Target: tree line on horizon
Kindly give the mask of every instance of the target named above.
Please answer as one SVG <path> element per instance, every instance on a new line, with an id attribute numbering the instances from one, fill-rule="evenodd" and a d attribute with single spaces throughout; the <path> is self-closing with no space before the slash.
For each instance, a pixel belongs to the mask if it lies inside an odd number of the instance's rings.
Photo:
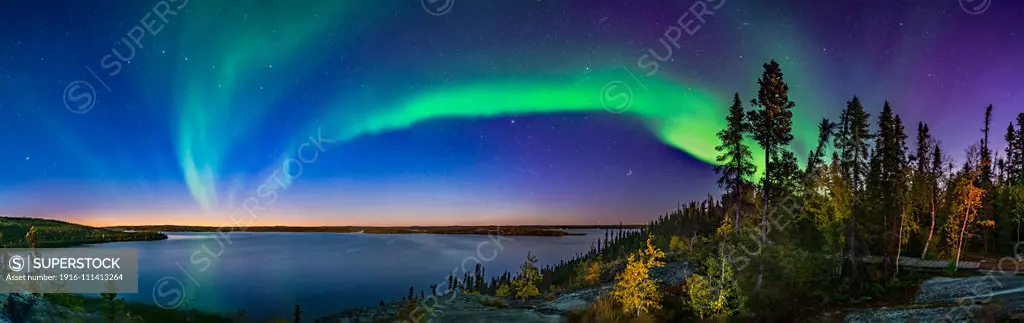
<path id="1" fill-rule="evenodd" d="M 9 248 L 24 248 L 29 246 L 28 240 L 21 239 L 34 228 L 43 244 L 39 247 L 66 247 L 91 243 L 128 241 L 162 240 L 168 237 L 164 234 L 157 232 L 126 232 L 90 227 L 56 220 L 32 218 L 10 217 L 0 217 L 0 243 Z"/>

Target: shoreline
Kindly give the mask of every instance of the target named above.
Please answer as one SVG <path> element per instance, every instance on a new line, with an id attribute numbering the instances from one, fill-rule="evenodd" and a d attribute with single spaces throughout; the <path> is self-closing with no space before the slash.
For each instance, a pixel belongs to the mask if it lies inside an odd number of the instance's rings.
<path id="1" fill-rule="evenodd" d="M 69 247 L 114 242 L 153 241 L 168 240 L 168 235 L 158 232 L 145 231 L 137 232 L 127 232 L 81 225 L 63 221 L 50 219 L 17 217 L 0 217 L 0 231 L 3 235 L 0 244 L 4 248 L 29 248 L 30 244 L 27 238 L 29 232 L 35 230 L 37 237 L 37 248 L 54 248 Z"/>
<path id="2" fill-rule="evenodd" d="M 590 230 L 639 229 L 642 225 L 523 225 L 521 226 L 406 226 L 402 227 L 394 226 L 385 227 L 363 226 L 313 226 L 309 227 L 295 226 L 257 226 L 244 228 L 238 232 L 313 233 L 353 233 L 376 234 L 442 234 L 465 235 L 490 235 L 519 236 L 581 236 L 587 234 L 580 232 L 572 232 L 568 230 Z M 155 225 L 146 225 L 144 226 L 118 226 L 104 227 L 104 229 L 115 230 L 125 230 L 151 232 L 217 232 L 232 228 L 201 226 Z"/>

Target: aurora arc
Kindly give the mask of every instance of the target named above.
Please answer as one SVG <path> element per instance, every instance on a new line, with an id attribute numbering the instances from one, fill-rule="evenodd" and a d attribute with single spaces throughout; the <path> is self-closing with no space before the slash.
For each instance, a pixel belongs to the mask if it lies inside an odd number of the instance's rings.
<path id="1" fill-rule="evenodd" d="M 335 142 L 355 140 L 360 137 L 405 129 L 426 121 L 437 119 L 506 117 L 525 115 L 580 112 L 585 113 L 607 113 L 601 100 L 605 93 L 600 90 L 608 83 L 599 80 L 608 78 L 594 77 L 575 82 L 552 80 L 543 81 L 470 83 L 420 93 L 387 108 L 373 108 L 370 113 L 331 117 L 323 131 L 323 136 Z M 712 92 L 658 78 L 652 78 L 645 81 L 646 90 L 633 89 L 629 105 L 622 115 L 640 118 L 655 136 L 665 143 L 709 164 L 714 164 L 718 153 L 714 148 L 720 143 L 716 133 L 725 127 L 724 115 L 730 103 L 725 97 Z M 753 141 L 749 141 L 754 161 L 760 172 L 764 164 L 764 153 Z M 345 102 L 341 100 L 331 110 L 345 110 L 364 103 Z M 284 158 L 295 157 L 294 149 L 285 149 L 289 154 Z M 803 136 L 796 136 L 795 141 L 805 140 Z M 804 142 L 805 147 L 813 147 L 809 142 Z M 797 156 L 804 156 L 798 150 Z"/>
<path id="2" fill-rule="evenodd" d="M 641 118 L 654 134 L 667 144 L 686 152 L 703 162 L 714 163 L 717 153 L 714 148 L 719 143 L 716 134 L 725 124 L 722 114 L 729 107 L 713 93 L 678 84 L 661 79 L 653 79 L 645 82 L 646 89 L 629 89 L 625 92 L 613 94 L 602 91 L 609 77 L 592 77 L 574 82 L 558 81 L 545 81 L 474 83 L 422 93 L 391 108 L 364 117 L 360 120 L 344 117 L 336 123 L 342 125 L 328 135 L 341 141 L 351 140 L 363 135 L 369 135 L 411 127 L 420 122 L 442 118 L 502 117 L 522 115 L 575 112 L 605 112 L 604 104 L 613 105 L 618 102 L 602 102 L 602 99 L 621 98 L 629 102 L 622 114 Z"/>
<path id="3" fill-rule="evenodd" d="M 603 92 L 615 73 L 604 72 L 574 81 L 558 80 L 536 80 L 513 82 L 497 82 L 471 83 L 421 93 L 386 109 L 368 115 L 336 117 L 331 120 L 331 125 L 340 125 L 324 131 L 324 136 L 339 142 L 357 139 L 358 137 L 405 129 L 433 119 L 509 117 L 524 115 L 576 112 L 587 113 L 607 113 L 605 106 L 616 104 L 601 99 L 625 98 L 628 103 L 622 115 L 640 118 L 661 141 L 709 164 L 715 164 L 719 153 L 715 148 L 720 142 L 717 133 L 726 126 L 724 117 L 730 102 L 714 92 L 656 77 L 645 80 L 643 89 L 629 88 L 620 93 Z M 752 157 L 760 172 L 764 163 L 764 152 L 752 140 L 746 143 L 752 147 Z M 352 103 L 342 101 L 333 108 L 341 110 L 351 107 Z M 794 152 L 799 156 L 803 156 L 802 152 Z M 795 140 L 802 140 L 800 135 Z"/>
<path id="4" fill-rule="evenodd" d="M 218 204 L 216 184 L 219 170 L 232 143 L 232 136 L 252 129 L 252 123 L 261 119 L 273 103 L 280 99 L 282 91 L 268 91 L 262 95 L 238 89 L 263 87 L 255 84 L 258 80 L 274 77 L 262 67 L 272 68 L 274 64 L 293 73 L 309 72 L 315 68 L 314 59 L 299 60 L 290 59 L 300 53 L 310 53 L 324 30 L 331 28 L 348 28 L 371 21 L 380 10 L 367 10 L 365 3 L 349 1 L 319 1 L 314 5 L 296 6 L 287 1 L 272 0 L 274 10 L 238 11 L 235 3 L 218 1 L 198 4 L 185 16 L 180 45 L 182 53 L 198 53 L 191 59 L 187 55 L 179 65 L 183 95 L 178 104 L 177 152 L 184 178 L 190 193 L 205 212 L 213 211 Z M 210 21 L 220 22 L 217 28 L 210 28 Z M 386 4 L 376 4 L 383 8 Z"/>
<path id="5" fill-rule="evenodd" d="M 315 125 L 316 131 L 303 131 L 296 143 L 321 130 L 324 137 L 339 142 L 355 140 L 359 137 L 400 130 L 434 119 L 487 118 L 563 113 L 607 113 L 605 105 L 619 105 L 622 94 L 628 95 L 628 105 L 621 115 L 641 119 L 652 134 L 666 144 L 709 164 L 714 164 L 718 153 L 714 148 L 720 143 L 716 133 L 725 127 L 725 115 L 731 102 L 731 92 L 710 90 L 693 80 L 684 80 L 667 72 L 648 77 L 627 89 L 629 93 L 603 93 L 610 81 L 623 83 L 630 80 L 615 69 L 596 69 L 584 75 L 564 73 L 535 78 L 490 76 L 483 80 L 467 80 L 418 92 L 377 90 L 388 94 L 386 99 L 375 97 L 361 100 L 351 92 L 340 95 L 328 105 L 326 121 Z M 281 23 L 266 25 L 263 29 L 273 28 L 275 36 L 268 40 L 256 30 L 223 30 L 234 41 L 217 44 L 210 62 L 218 67 L 211 72 L 206 64 L 184 65 L 184 91 L 190 94 L 179 101 L 178 157 L 188 189 L 203 210 L 212 211 L 219 207 L 217 183 L 226 176 L 219 172 L 235 138 L 229 134 L 249 131 L 283 95 L 283 90 L 254 94 L 239 89 L 256 87 L 256 80 L 274 79 L 260 70 L 268 64 L 275 64 L 301 75 L 316 70 L 319 59 L 305 54 L 302 60 L 292 59 L 303 50 L 314 47 L 317 34 L 339 21 L 346 25 L 381 23 L 377 20 L 344 19 L 367 13 L 342 2 L 328 2 L 317 9 L 324 17 L 299 24 L 285 24 L 292 17 L 308 15 L 310 11 L 292 8 L 274 18 Z M 800 126 L 795 122 L 795 153 L 802 158 L 806 154 L 803 147 L 812 147 L 813 129 Z M 210 37 L 200 24 L 187 26 L 184 44 L 209 44 L 195 41 L 195 37 Z M 763 171 L 764 153 L 752 140 L 748 140 L 758 172 Z M 283 149 L 282 161 L 296 156 L 294 143 Z M 231 187 L 228 193 L 232 198 L 239 187 Z M 282 163 L 276 163 L 269 168 L 280 169 Z M 279 46 L 285 40 L 295 46 Z M 291 186 L 290 180 L 284 178 L 284 186 Z M 795 121 L 801 117 L 799 113 L 794 116 Z"/>

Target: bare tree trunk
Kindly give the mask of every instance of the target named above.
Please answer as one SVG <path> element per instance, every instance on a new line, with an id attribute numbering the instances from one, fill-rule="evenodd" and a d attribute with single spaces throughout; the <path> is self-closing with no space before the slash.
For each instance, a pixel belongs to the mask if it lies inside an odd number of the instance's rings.
<path id="1" fill-rule="evenodd" d="M 733 203 L 734 203 L 735 215 L 734 231 L 738 233 L 740 229 L 740 209 L 742 205 L 740 202 L 742 199 L 742 191 L 743 181 L 741 173 L 737 173 L 737 177 L 734 183 L 734 194 L 736 194 Z M 742 169 L 742 161 L 739 159 L 737 159 L 737 169 Z"/>
<path id="2" fill-rule="evenodd" d="M 850 224 L 848 229 L 849 235 L 848 242 L 849 240 L 849 246 L 848 257 L 850 261 L 852 274 L 856 277 L 856 271 L 857 259 L 855 249 L 856 251 L 856 222 L 857 204 L 858 203 L 854 202 L 851 212 L 850 220 Z"/>
<path id="3" fill-rule="evenodd" d="M 933 237 L 934 228 L 936 219 L 935 210 L 935 203 L 934 194 L 932 194 L 931 203 L 931 227 L 929 231 L 928 239 L 923 249 L 921 258 L 924 259 L 927 257 L 927 252 L 931 241 Z"/>
<path id="4" fill-rule="evenodd" d="M 965 231 L 969 213 L 969 211 L 965 212 L 965 218 L 962 226 L 960 235 L 958 239 L 957 246 L 957 250 L 956 265 L 957 269 L 959 265 L 959 260 L 961 255 L 963 242 L 963 238 Z"/>
<path id="5" fill-rule="evenodd" d="M 737 191 L 737 195 L 733 202 L 734 203 L 735 219 L 734 227 L 734 231 L 738 233 L 740 229 L 740 208 L 741 206 L 739 201 L 742 199 L 742 192 L 738 184 L 736 191 Z"/>
<path id="6" fill-rule="evenodd" d="M 767 242 L 767 216 L 768 200 L 767 191 L 764 198 L 764 207 L 762 212 L 761 223 L 761 227 L 760 234 L 762 242 L 763 243 Z"/>
<path id="7" fill-rule="evenodd" d="M 765 162 L 765 170 L 763 188 L 763 205 L 761 219 L 761 232 L 760 232 L 762 243 L 762 248 L 766 247 L 767 243 L 767 221 L 770 183 L 769 178 L 770 171 L 769 167 L 771 154 L 770 150 L 766 149 Z M 762 249 L 762 253 L 758 258 L 759 265 L 758 272 L 758 276 L 755 285 L 755 292 L 759 291 L 762 285 L 764 266 L 763 259 L 764 257 Z"/>
<path id="8" fill-rule="evenodd" d="M 886 274 L 888 274 L 888 271 L 891 267 L 891 259 L 890 255 L 891 247 L 891 237 L 888 233 L 884 233 L 883 236 L 883 262 L 882 260 L 884 270 L 886 270 Z M 883 214 L 883 223 L 888 225 L 888 214 Z M 893 229 L 895 230 L 895 226 Z"/>
<path id="9" fill-rule="evenodd" d="M 895 266 L 895 271 L 898 275 L 899 271 L 899 264 L 902 246 L 902 240 L 903 224 L 904 218 L 902 214 L 901 215 L 899 225 L 899 233 L 897 243 L 897 252 Z"/>

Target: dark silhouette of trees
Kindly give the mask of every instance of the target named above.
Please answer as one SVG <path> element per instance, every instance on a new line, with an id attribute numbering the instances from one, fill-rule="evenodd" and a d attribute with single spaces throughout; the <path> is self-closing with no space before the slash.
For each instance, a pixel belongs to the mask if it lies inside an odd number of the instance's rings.
<path id="1" fill-rule="evenodd" d="M 726 195 L 730 196 L 729 203 L 733 209 L 735 230 L 738 231 L 740 227 L 740 216 L 743 205 L 743 190 L 749 185 L 748 178 L 754 175 L 756 168 L 752 161 L 751 149 L 744 143 L 745 134 L 749 132 L 750 126 L 745 119 L 745 113 L 738 93 L 735 93 L 732 105 L 726 118 L 727 127 L 717 133 L 722 143 L 714 148 L 721 154 L 715 159 L 719 163 L 714 169 L 720 176 L 717 183 L 726 190 Z"/>
<path id="2" fill-rule="evenodd" d="M 907 168 L 906 159 L 905 133 L 899 116 L 894 113 L 888 101 L 886 101 L 878 120 L 879 129 L 875 137 L 875 145 L 869 165 L 868 197 L 875 203 L 870 204 L 870 209 L 875 219 L 866 219 L 872 229 L 887 233 L 879 237 L 881 245 L 874 241 L 873 245 L 881 247 L 884 265 L 887 269 L 891 267 L 895 260 L 891 258 L 897 253 L 903 220 L 905 193 L 904 185 L 907 181 L 905 174 Z"/>
<path id="3" fill-rule="evenodd" d="M 869 119 L 870 115 L 866 113 L 858 97 L 854 96 L 847 104 L 845 108 L 841 113 L 834 144 L 839 153 L 840 160 L 838 163 L 847 183 L 851 186 L 853 196 L 849 223 L 845 229 L 846 233 L 846 240 L 849 246 L 847 253 L 849 270 L 851 274 L 856 278 L 858 239 L 859 233 L 858 228 L 861 224 L 857 217 L 862 213 L 860 200 L 865 189 L 865 180 L 868 169 L 868 160 L 870 156 L 870 146 L 869 141 L 873 136 L 869 130 Z"/>
<path id="4" fill-rule="evenodd" d="M 786 190 L 791 187 L 793 171 L 797 168 L 795 164 L 795 157 L 787 147 L 793 139 L 792 130 L 792 109 L 796 104 L 789 100 L 789 86 L 783 79 L 783 73 L 778 63 L 773 60 L 763 65 L 764 70 L 761 77 L 757 81 L 759 87 L 757 97 L 750 102 L 754 110 L 748 112 L 748 119 L 750 123 L 750 132 L 753 138 L 765 151 L 765 169 L 761 184 L 762 208 L 760 232 L 762 244 L 768 245 L 768 222 L 769 206 L 771 201 L 779 199 L 787 194 Z M 759 275 L 757 285 L 759 289 L 762 275 Z M 759 265 L 759 270 L 763 270 L 763 265 Z"/>
<path id="5" fill-rule="evenodd" d="M 780 65 L 773 61 L 764 65 L 751 111 L 745 111 L 736 93 L 719 138 L 716 170 L 724 195 L 683 203 L 636 229 L 615 228 L 594 239 L 590 249 L 554 265 L 536 269 L 536 259 L 531 253 L 519 274 L 505 272 L 489 278 L 482 264 L 460 278 L 453 274 L 448 277 L 449 290 L 523 298 L 612 282 L 608 278 L 622 275 L 628 256 L 646 248 L 665 250 L 665 263 L 684 261 L 697 264 L 702 277 L 729 277 L 729 288 L 717 279 L 700 282 L 677 281 L 671 291 L 729 291 L 729 296 L 717 296 L 726 313 L 755 313 L 766 321 L 785 321 L 808 305 L 827 305 L 879 297 L 893 279 L 902 279 L 898 258 L 905 254 L 957 262 L 965 252 L 977 257 L 995 257 L 1013 253 L 1024 221 L 1024 112 L 1007 126 L 1005 156 L 993 155 L 990 128 L 994 106 L 986 107 L 981 137 L 958 168 L 934 134 L 938 130 L 921 121 L 917 123 L 915 146 L 909 147 L 902 118 L 887 101 L 874 121 L 857 96 L 850 98 L 834 123 L 825 117 L 818 125 L 817 146 L 810 150 L 805 168 L 800 170 L 790 144 L 794 103 L 790 101 Z M 681 295 L 662 290 L 663 310 L 654 316 L 670 321 L 697 321 L 693 313 L 673 309 L 668 302 L 681 300 Z M 763 176 L 756 183 L 747 180 L 756 173 L 751 151 L 742 141 L 748 136 L 765 150 Z M 599 300 L 603 310 L 623 310 L 615 300 Z M 881 264 L 868 263 L 863 255 L 882 255 Z M 796 223 L 795 229 L 788 227 L 787 221 Z M 738 246 L 747 249 L 743 257 Z"/>

